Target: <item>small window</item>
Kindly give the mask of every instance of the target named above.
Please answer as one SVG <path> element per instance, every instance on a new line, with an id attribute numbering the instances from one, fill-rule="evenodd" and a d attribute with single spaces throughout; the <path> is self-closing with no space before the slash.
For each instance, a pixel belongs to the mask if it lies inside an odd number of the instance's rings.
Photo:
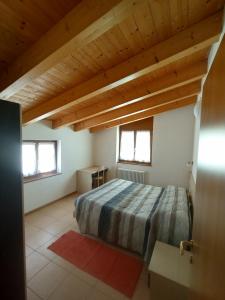
<path id="1" fill-rule="evenodd" d="M 60 172 L 60 168 L 59 147 L 59 142 L 55 141 L 23 141 L 22 148 L 23 174 L 25 181 L 30 181 L 57 174 Z"/>
<path id="2" fill-rule="evenodd" d="M 153 118 L 149 118 L 147 119 L 120 126 L 119 151 L 119 162 L 124 163 L 144 164 L 149 165 L 151 164 L 151 156 L 152 140 L 153 122 Z"/>

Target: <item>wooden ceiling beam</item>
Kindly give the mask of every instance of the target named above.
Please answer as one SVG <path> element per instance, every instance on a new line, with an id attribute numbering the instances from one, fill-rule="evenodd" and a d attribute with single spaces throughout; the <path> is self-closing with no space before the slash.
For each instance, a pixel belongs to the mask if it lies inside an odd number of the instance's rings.
<path id="1" fill-rule="evenodd" d="M 140 86 L 138 90 L 136 89 L 130 88 L 128 92 L 124 95 L 120 95 L 120 94 L 113 99 L 107 97 L 107 93 L 105 98 L 97 103 L 91 105 L 79 110 L 73 112 L 59 118 L 55 120 L 53 120 L 52 125 L 53 128 L 57 128 L 70 125 L 84 120 L 88 118 L 93 117 L 111 110 L 116 108 L 122 105 L 130 104 L 131 102 L 143 100 L 150 97 L 158 94 L 195 81 L 201 79 L 207 72 L 207 61 L 201 61 L 199 62 L 180 70 L 175 71 L 164 76 L 150 81 L 146 86 L 146 82 L 141 88 Z"/>
<path id="2" fill-rule="evenodd" d="M 210 17 L 180 32 L 166 40 L 116 66 L 113 67 L 105 72 L 99 74 L 87 81 L 82 83 L 51 99 L 30 109 L 23 114 L 23 123 L 26 124 L 46 118 L 62 110 L 101 94 L 116 87 L 126 83 L 149 73 L 190 55 L 200 50 L 208 47 L 218 40 L 221 33 L 222 25 L 222 12 L 218 12 Z"/>
<path id="3" fill-rule="evenodd" d="M 92 118 L 85 120 L 74 125 L 74 130 L 77 131 L 90 128 L 101 124 L 133 114 L 155 107 L 163 105 L 167 103 L 171 102 L 191 96 L 196 95 L 200 92 L 201 88 L 201 81 L 197 81 L 199 82 L 194 82 L 184 86 L 174 89 L 140 101 L 122 107 Z"/>
<path id="4" fill-rule="evenodd" d="M 152 108 L 143 112 L 138 113 L 130 116 L 115 120 L 90 128 L 90 132 L 93 133 L 114 127 L 119 126 L 137 121 L 148 118 L 163 112 L 176 109 L 196 103 L 197 99 L 197 96 L 193 96 L 186 98 L 167 104 L 160 106 L 161 107 Z"/>
<path id="5" fill-rule="evenodd" d="M 62 19 L 44 35 L 32 46 L 14 61 L 0 77 L 0 99 L 7 99 L 33 80 L 41 75 L 66 57 L 75 50 L 83 47 L 100 36 L 123 20 L 125 18 L 130 15 L 137 6 L 143 4 L 143 0 L 138 1 L 128 0 L 83 0 L 77 5 Z"/>

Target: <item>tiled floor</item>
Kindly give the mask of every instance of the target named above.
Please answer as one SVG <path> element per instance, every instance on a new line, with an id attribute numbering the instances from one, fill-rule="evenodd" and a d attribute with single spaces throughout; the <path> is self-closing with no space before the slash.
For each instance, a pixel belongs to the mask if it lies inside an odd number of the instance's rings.
<path id="1" fill-rule="evenodd" d="M 38 300 L 42 299 L 57 300 L 122 300 L 129 299 L 124 296 L 104 283 L 89 275 L 47 249 L 47 247 L 64 233 L 70 230 L 79 231 L 78 227 L 75 222 L 73 215 L 74 202 L 75 196 L 70 196 L 30 214 L 25 217 L 25 231 L 27 280 L 28 300 Z M 146 270 L 144 270 L 140 277 L 135 293 L 132 300 L 150 300 L 149 290 L 147 286 L 147 279 Z"/>

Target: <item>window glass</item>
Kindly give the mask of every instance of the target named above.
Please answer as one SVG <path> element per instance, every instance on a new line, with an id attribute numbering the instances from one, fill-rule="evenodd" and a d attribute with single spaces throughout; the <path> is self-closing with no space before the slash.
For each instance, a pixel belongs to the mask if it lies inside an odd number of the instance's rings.
<path id="1" fill-rule="evenodd" d="M 152 138 L 153 132 L 153 116 L 148 118 L 129 123 L 121 125 L 119 128 L 119 158 L 118 162 L 132 164 L 136 164 L 151 165 Z"/>
<path id="2" fill-rule="evenodd" d="M 134 159 L 134 131 L 122 131 L 121 134 L 120 154 L 120 159 L 125 160 L 130 160 L 130 161 Z"/>
<path id="3" fill-rule="evenodd" d="M 36 172 L 36 156 L 35 143 L 23 143 L 22 148 L 22 157 L 23 171 L 23 175 L 26 176 L 31 176 L 35 174 Z"/>
<path id="4" fill-rule="evenodd" d="M 56 141 L 43 141 L 39 140 L 35 141 L 28 141 L 23 141 L 22 150 L 23 174 L 29 181 L 29 177 L 32 177 L 31 180 L 42 178 L 42 175 L 46 175 L 46 176 L 60 172 L 61 168 L 60 148 L 60 144 Z"/>
<path id="5" fill-rule="evenodd" d="M 50 142 L 46 143 L 39 143 L 38 146 L 38 172 L 41 173 L 50 172 L 55 170 L 56 168 L 56 161 L 55 147 L 55 143 L 51 143 Z"/>
<path id="6" fill-rule="evenodd" d="M 148 131 L 137 131 L 136 134 L 136 140 L 135 157 L 135 161 L 144 162 L 150 162 L 150 132 Z"/>

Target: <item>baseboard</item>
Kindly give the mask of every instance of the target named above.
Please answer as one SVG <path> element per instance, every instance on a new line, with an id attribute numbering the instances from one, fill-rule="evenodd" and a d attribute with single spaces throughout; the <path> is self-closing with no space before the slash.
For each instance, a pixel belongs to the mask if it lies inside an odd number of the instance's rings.
<path id="1" fill-rule="evenodd" d="M 78 194 L 77 191 L 74 191 L 74 192 L 67 194 L 62 197 L 56 199 L 50 202 L 40 206 L 39 207 L 32 210 L 28 212 L 24 213 L 25 216 L 29 214 L 39 210 L 50 205 L 63 199 L 66 197 Z"/>

